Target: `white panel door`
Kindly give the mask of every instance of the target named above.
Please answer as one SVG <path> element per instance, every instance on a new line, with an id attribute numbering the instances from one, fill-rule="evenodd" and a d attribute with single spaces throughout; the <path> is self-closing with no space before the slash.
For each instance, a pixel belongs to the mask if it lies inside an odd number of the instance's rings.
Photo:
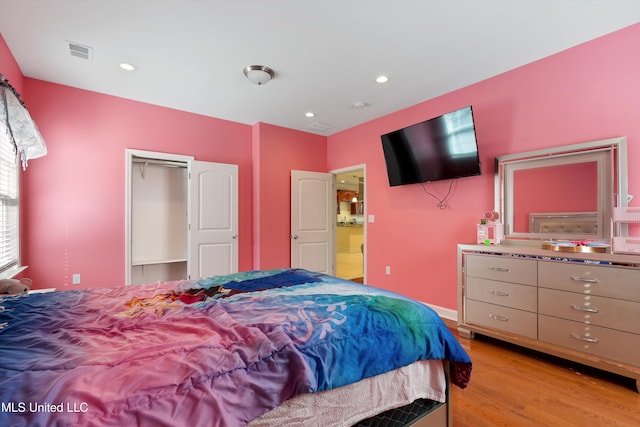
<path id="1" fill-rule="evenodd" d="M 333 275 L 335 274 L 334 228 L 336 219 L 334 202 L 333 175 L 328 173 L 297 171 L 293 170 L 291 177 L 291 268 L 301 268 Z"/>
<path id="2" fill-rule="evenodd" d="M 193 161 L 189 165 L 190 170 L 189 185 L 189 278 L 195 279 L 217 275 L 234 273 L 238 271 L 238 165 Z"/>

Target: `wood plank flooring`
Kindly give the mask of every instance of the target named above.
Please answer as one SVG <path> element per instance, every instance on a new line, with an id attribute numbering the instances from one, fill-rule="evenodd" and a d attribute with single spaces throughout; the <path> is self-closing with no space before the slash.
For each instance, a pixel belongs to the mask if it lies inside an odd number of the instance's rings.
<path id="1" fill-rule="evenodd" d="M 634 380 L 601 371 L 488 338 L 478 336 L 473 340 L 459 337 L 455 328 L 451 328 L 474 363 L 470 385 L 464 390 L 454 386 L 452 390 L 453 412 L 453 426 L 458 427 L 483 427 L 507 426 L 511 427 L 546 426 L 640 426 L 640 395 L 635 388 L 636 384 Z"/>
<path id="2" fill-rule="evenodd" d="M 348 253 L 350 252 L 336 252 L 336 277 L 362 282 L 363 272 L 363 254 L 360 252 Z"/>

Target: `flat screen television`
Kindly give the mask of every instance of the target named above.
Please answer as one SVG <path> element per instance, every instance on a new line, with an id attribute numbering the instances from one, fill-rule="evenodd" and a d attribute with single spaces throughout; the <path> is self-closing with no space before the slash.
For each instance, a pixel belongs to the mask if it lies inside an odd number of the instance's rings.
<path id="1" fill-rule="evenodd" d="M 473 176 L 481 174 L 472 107 L 468 106 L 458 110 L 391 132 L 381 136 L 388 177 L 390 186 L 395 186 Z"/>

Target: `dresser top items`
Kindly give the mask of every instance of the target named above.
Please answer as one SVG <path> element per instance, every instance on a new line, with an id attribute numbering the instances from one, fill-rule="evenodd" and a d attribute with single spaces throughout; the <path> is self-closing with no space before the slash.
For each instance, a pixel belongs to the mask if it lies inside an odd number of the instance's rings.
<path id="1" fill-rule="evenodd" d="M 584 264 L 603 265 L 613 265 L 622 267 L 635 268 L 640 269 L 640 257 L 636 255 L 615 254 L 607 253 L 571 253 L 566 255 L 551 251 L 535 247 L 511 245 L 484 245 L 458 244 L 459 251 L 472 252 L 475 254 L 483 255 L 501 256 L 515 258 L 533 259 L 545 261 L 571 262 Z"/>

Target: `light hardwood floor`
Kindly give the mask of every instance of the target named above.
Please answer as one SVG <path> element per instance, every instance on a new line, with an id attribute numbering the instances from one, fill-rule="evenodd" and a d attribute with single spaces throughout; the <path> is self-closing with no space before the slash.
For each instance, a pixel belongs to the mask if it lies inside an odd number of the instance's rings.
<path id="1" fill-rule="evenodd" d="M 347 280 L 360 279 L 363 277 L 363 256 L 361 252 L 347 253 L 349 252 L 336 252 L 336 276 L 340 278 L 349 279 Z"/>
<path id="2" fill-rule="evenodd" d="M 455 328 L 451 328 L 473 361 L 473 369 L 470 383 L 466 389 L 452 388 L 453 426 L 459 427 L 507 426 L 511 427 L 546 426 L 640 426 L 640 397 L 635 388 L 635 381 L 487 338 L 481 337 L 471 340 L 459 337 Z"/>

